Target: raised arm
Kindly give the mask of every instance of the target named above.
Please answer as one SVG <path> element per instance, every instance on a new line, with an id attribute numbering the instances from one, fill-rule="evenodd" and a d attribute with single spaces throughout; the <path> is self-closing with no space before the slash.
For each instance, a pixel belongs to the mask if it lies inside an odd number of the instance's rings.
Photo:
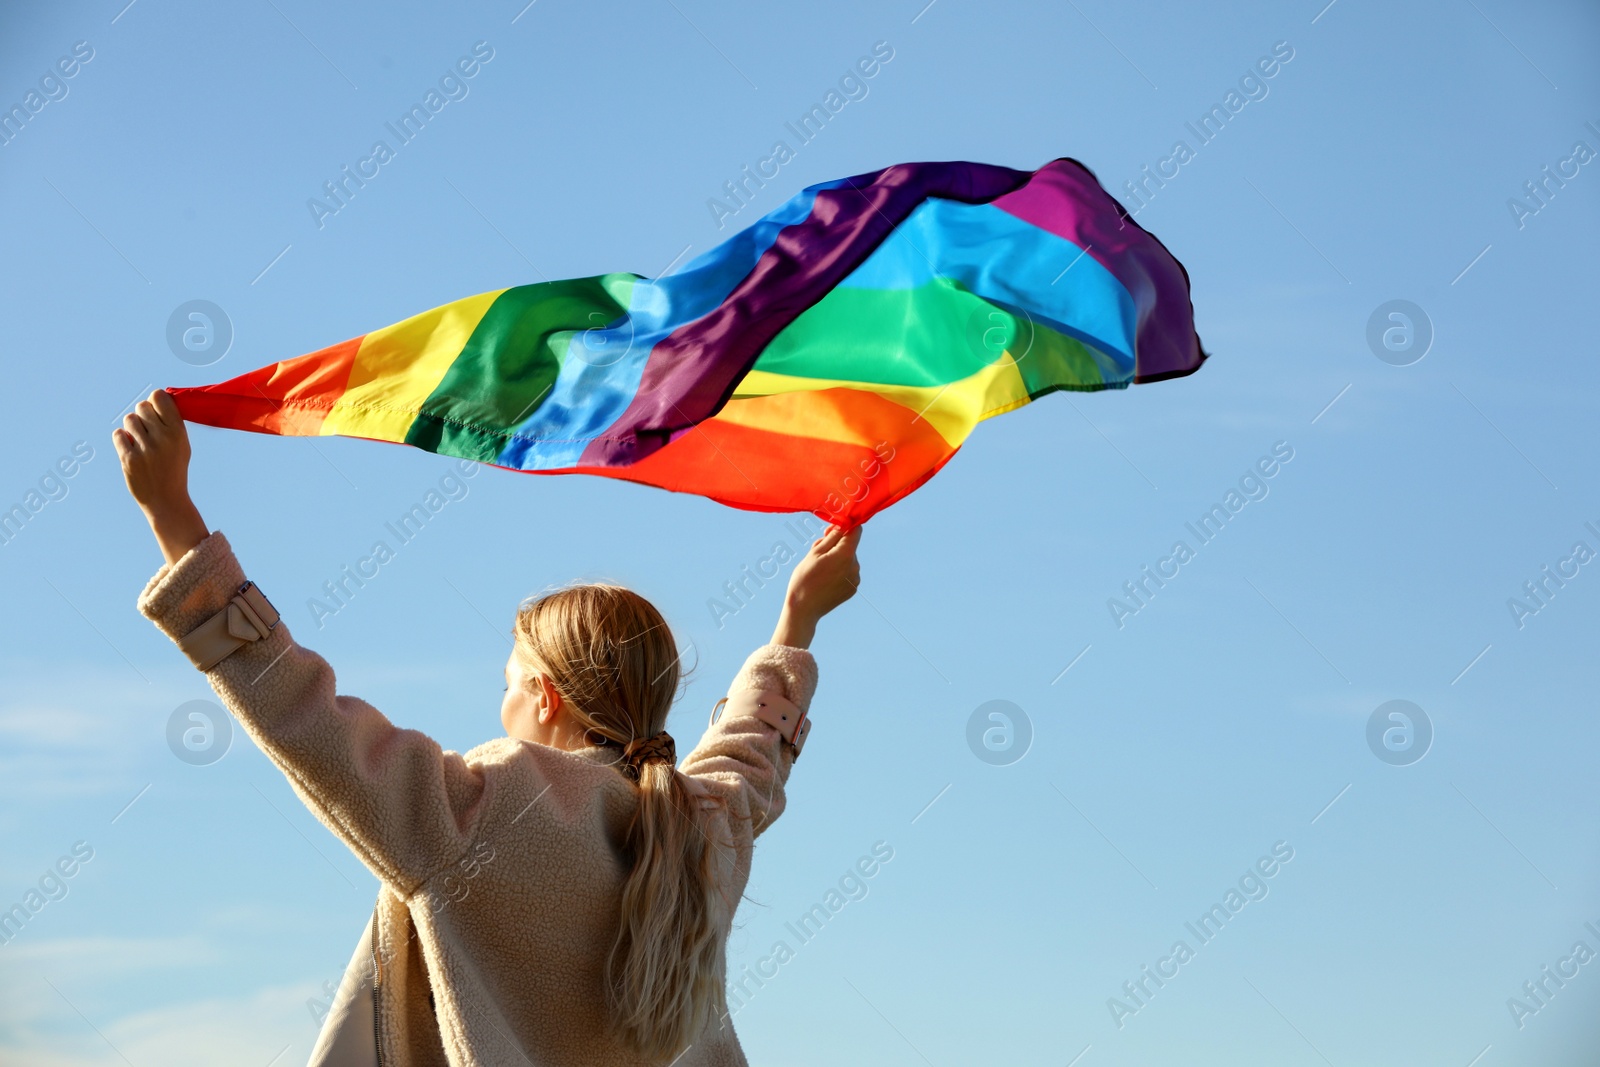
<path id="1" fill-rule="evenodd" d="M 765 694 L 805 715 L 808 711 L 817 681 L 815 660 L 807 650 L 821 618 L 855 594 L 861 576 L 856 554 L 861 528 L 846 533 L 831 527 L 794 568 L 772 642 L 752 653 L 730 686 L 728 709 L 682 763 L 681 772 L 699 780 L 726 800 L 736 821 L 747 826 L 751 841 L 780 815 L 785 805 L 784 787 L 795 759 L 795 749 L 774 726 L 753 715 L 753 702 L 738 700 L 740 694 Z"/>
<path id="2" fill-rule="evenodd" d="M 334 672 L 320 656 L 295 644 L 283 623 L 270 626 L 257 611 L 229 608 L 247 577 L 221 533 L 209 533 L 187 491 L 188 439 L 171 397 L 159 391 L 138 406 L 113 437 L 130 491 L 143 510 L 167 561 L 140 596 L 139 608 L 177 642 L 221 611 L 241 610 L 235 635 L 244 641 L 205 671 L 212 687 L 264 752 L 281 768 L 305 803 L 384 881 L 404 895 L 465 854 L 484 790 L 483 776 L 463 759 L 417 731 L 398 729 L 366 701 L 336 695 Z"/>

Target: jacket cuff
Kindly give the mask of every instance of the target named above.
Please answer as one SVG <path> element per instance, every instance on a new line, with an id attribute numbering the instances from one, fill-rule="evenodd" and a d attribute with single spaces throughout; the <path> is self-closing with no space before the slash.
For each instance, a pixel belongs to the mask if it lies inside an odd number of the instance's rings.
<path id="1" fill-rule="evenodd" d="M 174 640 L 181 638 L 226 606 L 245 581 L 245 575 L 226 538 L 219 532 L 213 532 L 175 563 L 162 566 L 148 583 L 138 599 L 138 609 Z"/>
<path id="2" fill-rule="evenodd" d="M 802 710 L 808 709 L 814 695 L 818 678 L 816 661 L 808 650 L 790 646 L 769 644 L 756 649 L 748 658 L 730 686 L 730 693 L 749 689 L 778 693 Z"/>

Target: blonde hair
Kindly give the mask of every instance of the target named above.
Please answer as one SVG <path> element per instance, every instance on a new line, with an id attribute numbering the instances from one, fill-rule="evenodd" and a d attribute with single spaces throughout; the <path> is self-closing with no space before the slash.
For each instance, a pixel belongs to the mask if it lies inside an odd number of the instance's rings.
<path id="1" fill-rule="evenodd" d="M 710 1022 L 725 1015 L 725 900 L 717 885 L 717 850 L 706 834 L 703 815 L 708 799 L 693 792 L 674 766 L 670 738 L 660 739 L 681 680 L 680 655 L 664 619 L 653 605 L 633 591 L 611 584 L 587 584 L 568 587 L 523 603 L 514 626 L 516 653 L 525 665 L 547 676 L 591 744 L 618 746 L 621 769 L 636 782 L 640 801 L 625 838 L 632 865 L 621 892 L 621 928 L 607 960 L 605 975 L 613 1020 L 621 1039 L 642 1057 L 665 1060 L 682 1051 Z"/>

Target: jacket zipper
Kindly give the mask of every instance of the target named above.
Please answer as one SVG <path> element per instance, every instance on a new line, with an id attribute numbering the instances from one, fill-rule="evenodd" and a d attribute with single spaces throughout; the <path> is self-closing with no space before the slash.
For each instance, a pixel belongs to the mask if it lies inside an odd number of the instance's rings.
<path id="1" fill-rule="evenodd" d="M 382 976 L 382 965 L 379 947 L 379 917 L 380 909 L 375 908 L 372 930 L 372 949 L 374 972 L 372 992 L 373 1006 L 373 1031 L 375 1046 L 376 1062 L 378 1067 L 382 1067 L 384 1056 L 382 1034 L 380 993 Z"/>

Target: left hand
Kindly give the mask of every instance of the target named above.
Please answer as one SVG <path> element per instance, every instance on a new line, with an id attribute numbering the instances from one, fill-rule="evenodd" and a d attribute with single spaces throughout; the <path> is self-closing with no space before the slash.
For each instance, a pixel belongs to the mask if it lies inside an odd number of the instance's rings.
<path id="1" fill-rule="evenodd" d="M 123 426 L 113 432 L 113 440 L 130 494 L 142 508 L 169 564 L 173 563 L 207 536 L 207 529 L 189 495 L 187 479 L 191 450 L 184 422 L 171 395 L 159 389 L 124 418 Z"/>
<path id="2" fill-rule="evenodd" d="M 167 510 L 188 500 L 187 471 L 191 450 L 184 422 L 172 397 L 163 390 L 157 390 L 124 417 L 123 427 L 113 432 L 113 440 L 130 493 L 145 512 Z"/>

